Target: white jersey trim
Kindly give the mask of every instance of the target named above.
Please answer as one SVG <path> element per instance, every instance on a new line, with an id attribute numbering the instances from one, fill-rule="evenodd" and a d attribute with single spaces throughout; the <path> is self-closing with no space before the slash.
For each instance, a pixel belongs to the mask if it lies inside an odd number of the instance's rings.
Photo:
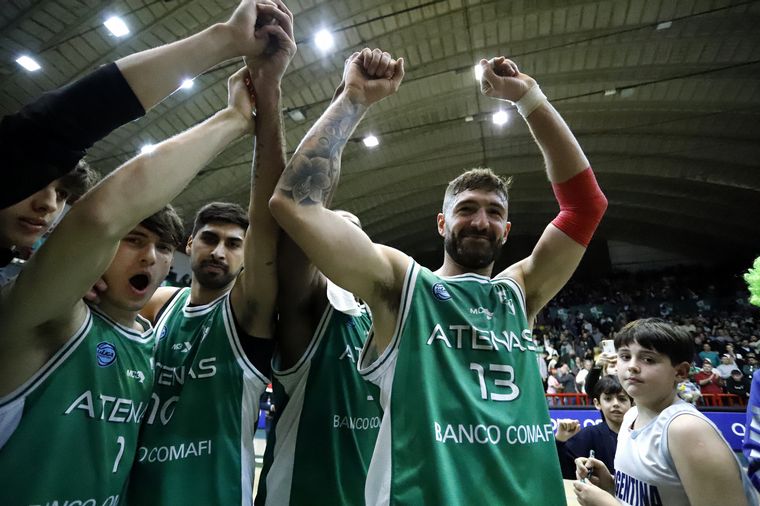
<path id="1" fill-rule="evenodd" d="M 378 378 L 386 372 L 395 360 L 401 337 L 410 310 L 420 266 L 410 257 L 401 295 L 396 325 L 389 345 L 374 362 L 365 364 L 374 336 L 374 321 L 357 361 L 358 372 L 368 380 L 374 383 L 378 383 Z"/>
<path id="2" fill-rule="evenodd" d="M 148 343 L 155 337 L 154 328 L 151 322 L 139 314 L 136 315 L 136 321 L 145 329 L 141 332 L 125 326 L 115 321 L 111 317 L 100 310 L 95 306 L 88 306 L 89 309 L 109 323 L 117 333 L 130 340 L 140 343 Z"/>
<path id="3" fill-rule="evenodd" d="M 223 321 L 231 348 L 236 358 L 238 364 L 242 370 L 255 376 L 263 386 L 265 388 L 269 383 L 269 379 L 259 371 L 255 367 L 249 360 L 244 352 L 236 329 L 235 322 L 231 307 L 229 292 L 225 296 L 223 303 L 224 305 L 222 314 L 223 316 Z"/>
<path id="4" fill-rule="evenodd" d="M 299 380 L 291 384 L 288 401 L 274 428 L 275 434 L 274 447 L 272 455 L 272 463 L 265 477 L 266 485 L 266 506 L 273 506 L 286 505 L 290 503 L 294 466 L 294 460 L 307 383 L 306 379 L 309 373 L 311 365 L 310 360 L 302 368 L 298 376 Z"/>
<path id="5" fill-rule="evenodd" d="M 286 388 L 286 392 L 289 395 L 288 389 L 286 383 L 282 381 L 283 377 L 288 383 L 293 383 L 293 378 L 299 378 L 302 374 L 297 374 L 304 364 L 312 360 L 322 340 L 329 322 L 335 309 L 328 303 L 317 327 L 305 351 L 294 365 L 287 369 L 282 370 L 278 367 L 281 360 L 280 352 L 275 352 L 272 362 L 272 370 L 274 377 L 278 379 Z"/>
<path id="6" fill-rule="evenodd" d="M 56 353 L 30 378 L 14 391 L 0 399 L 0 418 L 2 418 L 5 408 L 19 398 L 28 396 L 42 383 L 76 350 L 92 327 L 93 321 L 93 316 L 88 306 L 85 319 L 78 329 Z"/>

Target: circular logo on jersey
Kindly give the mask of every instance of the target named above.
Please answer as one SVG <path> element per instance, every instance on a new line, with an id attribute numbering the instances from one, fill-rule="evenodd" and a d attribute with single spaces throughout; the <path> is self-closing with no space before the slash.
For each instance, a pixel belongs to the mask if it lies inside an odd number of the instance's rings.
<path id="1" fill-rule="evenodd" d="M 96 348 L 96 353 L 97 361 L 98 365 L 102 367 L 106 367 L 112 364 L 116 359 L 116 350 L 115 346 L 110 343 L 106 342 L 100 342 Z"/>
<path id="2" fill-rule="evenodd" d="M 166 326 L 162 327 L 162 328 L 158 339 L 160 340 L 164 338 L 166 335 L 168 331 L 168 329 Z"/>
<path id="3" fill-rule="evenodd" d="M 443 301 L 451 299 L 451 296 L 445 287 L 442 283 L 437 283 L 433 285 L 432 290 L 435 297 L 439 300 Z"/>

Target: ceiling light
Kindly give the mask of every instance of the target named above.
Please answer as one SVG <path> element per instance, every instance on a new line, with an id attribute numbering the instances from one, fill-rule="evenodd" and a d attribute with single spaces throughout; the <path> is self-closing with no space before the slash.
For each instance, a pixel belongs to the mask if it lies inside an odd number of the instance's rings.
<path id="1" fill-rule="evenodd" d="M 294 108 L 296 109 L 289 110 L 287 113 L 291 120 L 295 121 L 296 122 L 301 122 L 305 120 L 306 118 L 302 110 L 298 108 Z"/>
<path id="2" fill-rule="evenodd" d="M 608 89 L 604 91 L 604 96 L 611 96 L 616 94 L 617 92 L 618 91 L 614 88 L 610 89 Z"/>
<path id="3" fill-rule="evenodd" d="M 474 121 L 474 117 L 470 115 L 469 115 L 464 118 L 465 122 L 470 122 Z"/>
<path id="4" fill-rule="evenodd" d="M 141 154 L 149 154 L 155 151 L 156 146 L 153 144 L 146 144 L 141 147 Z"/>
<path id="5" fill-rule="evenodd" d="M 369 148 L 375 147 L 379 145 L 379 140 L 375 136 L 370 134 L 366 136 L 363 140 L 364 145 Z"/>
<path id="6" fill-rule="evenodd" d="M 622 98 L 626 98 L 631 97 L 634 93 L 634 88 L 625 88 L 620 91 L 620 94 Z"/>
<path id="7" fill-rule="evenodd" d="M 659 23 L 658 23 L 656 27 L 656 30 L 660 30 L 669 29 L 672 25 L 672 21 L 667 21 Z"/>
<path id="8" fill-rule="evenodd" d="M 332 35 L 329 31 L 325 29 L 321 29 L 316 33 L 314 37 L 314 41 L 318 48 L 323 51 L 326 51 L 332 48 L 334 44 L 334 39 Z"/>
<path id="9" fill-rule="evenodd" d="M 121 37 L 131 33 L 125 22 L 120 18 L 116 16 L 112 16 L 105 21 L 104 24 L 111 34 L 117 37 Z"/>
<path id="10" fill-rule="evenodd" d="M 189 89 L 193 87 L 194 83 L 192 79 L 184 79 L 181 84 L 180 87 L 182 89 Z"/>
<path id="11" fill-rule="evenodd" d="M 474 72 L 476 80 L 481 81 L 484 72 L 483 68 L 480 64 L 476 64 L 474 67 Z"/>
<path id="12" fill-rule="evenodd" d="M 41 67 L 35 60 L 28 56 L 24 55 L 16 59 L 17 63 L 27 70 L 31 72 L 41 69 Z"/>
<path id="13" fill-rule="evenodd" d="M 496 125 L 502 125 L 506 124 L 508 120 L 508 116 L 506 111 L 501 110 L 497 112 L 492 115 L 492 122 Z"/>

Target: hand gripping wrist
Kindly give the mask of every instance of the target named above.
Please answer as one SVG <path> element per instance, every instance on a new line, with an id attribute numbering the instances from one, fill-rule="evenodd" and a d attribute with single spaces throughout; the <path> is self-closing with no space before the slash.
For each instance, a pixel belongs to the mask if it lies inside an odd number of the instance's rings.
<path id="1" fill-rule="evenodd" d="M 540 88 L 538 84 L 534 84 L 518 101 L 514 103 L 520 115 L 526 118 L 535 110 L 548 101 L 547 98 Z"/>

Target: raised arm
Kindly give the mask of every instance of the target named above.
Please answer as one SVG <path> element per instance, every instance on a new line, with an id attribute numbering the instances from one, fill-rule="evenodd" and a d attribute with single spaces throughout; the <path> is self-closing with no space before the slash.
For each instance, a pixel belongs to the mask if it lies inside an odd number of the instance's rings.
<path id="1" fill-rule="evenodd" d="M 397 91 L 404 74 L 403 60 L 393 61 L 389 54 L 376 50 L 365 49 L 360 53 L 355 53 L 347 60 L 344 72 L 345 88 L 307 134 L 283 173 L 269 205 L 272 213 L 282 227 L 320 271 L 339 285 L 367 301 L 372 309 L 376 325 L 395 319 L 392 306 L 397 303 L 406 267 L 407 257 L 396 250 L 374 244 L 363 231 L 326 207 L 326 200 L 337 184 L 340 170 L 340 158 L 347 141 L 370 105 Z"/>
<path id="2" fill-rule="evenodd" d="M 482 90 L 485 95 L 516 103 L 519 112 L 525 117 L 532 134 L 543 155 L 548 176 L 561 210 L 559 215 L 545 230 L 530 256 L 506 269 L 501 275 L 513 277 L 525 287 L 528 316 L 530 322 L 542 307 L 564 286 L 577 267 L 594 232 L 607 206 L 607 201 L 598 186 L 588 161 L 576 139 L 556 109 L 548 102 L 533 78 L 520 72 L 513 62 L 503 57 L 498 57 L 488 61 L 480 60 L 483 68 Z"/>
<path id="3" fill-rule="evenodd" d="M 232 141 L 253 131 L 251 100 L 243 80 L 248 71 L 243 69 L 230 78 L 228 107 L 204 122 L 158 145 L 153 153 L 140 155 L 125 163 L 75 204 L 45 244 L 29 263 L 12 288 L 5 293 L 0 308 L 0 348 L 20 343 L 10 343 L 15 335 L 22 336 L 30 330 L 52 321 L 64 324 L 74 318 L 81 303 L 80 298 L 105 270 L 111 261 L 121 239 L 141 221 L 161 209 L 179 193 L 195 174 Z M 44 343 L 47 347 L 64 343 Z"/>
<path id="4" fill-rule="evenodd" d="M 226 22 L 216 24 L 185 39 L 127 56 L 100 68 L 77 81 L 46 94 L 14 114 L 4 117 L 0 123 L 0 139 L 4 151 L 3 176 L 6 182 L 0 192 L 0 210 L 22 200 L 72 170 L 93 144 L 120 126 L 138 118 L 178 88 L 184 78 L 192 78 L 214 65 L 234 57 L 259 53 L 266 40 L 254 38 L 254 28 L 257 18 L 257 4 L 268 4 L 269 0 L 243 0 Z"/>
<path id="5" fill-rule="evenodd" d="M 264 25 L 257 32 L 257 37 L 269 41 L 262 55 L 247 62 L 255 94 L 257 115 L 256 128 L 256 146 L 252 171 L 250 199 L 248 210 L 250 224 L 244 240 L 244 269 L 232 289 L 231 300 L 237 321 L 249 334 L 258 337 L 271 337 L 273 316 L 277 293 L 277 248 L 279 229 L 268 208 L 268 202 L 286 164 L 280 102 L 282 76 L 296 51 L 293 33 L 293 15 L 280 0 L 276 0 L 278 5 L 259 5 L 260 14 L 274 19 L 277 23 Z"/>
<path id="6" fill-rule="evenodd" d="M 267 40 L 254 36 L 257 19 L 257 6 L 270 5 L 269 0 L 242 0 L 227 22 L 215 24 L 191 36 L 169 44 L 127 56 L 115 62 L 125 79 L 145 110 L 150 109 L 179 87 L 183 79 L 192 78 L 213 66 L 231 58 L 259 54 Z"/>

